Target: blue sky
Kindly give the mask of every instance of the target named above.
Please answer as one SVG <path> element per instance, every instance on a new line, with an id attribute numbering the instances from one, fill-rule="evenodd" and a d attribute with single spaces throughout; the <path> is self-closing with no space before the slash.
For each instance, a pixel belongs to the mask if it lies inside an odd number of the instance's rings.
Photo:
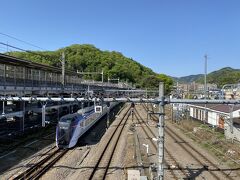
<path id="1" fill-rule="evenodd" d="M 0 17 L 0 32 L 8 34 L 36 45 L 48 50 L 53 50 L 73 44 L 92 44 L 103 50 L 113 50 L 121 52 L 126 56 L 135 60 L 159 73 L 164 73 L 173 76 L 182 76 L 204 72 L 204 55 L 207 53 L 209 57 L 208 64 L 208 71 L 210 72 L 226 66 L 230 66 L 234 68 L 240 68 L 240 0 L 120 0 L 116 1 L 112 0 L 43 0 L 39 1 L 27 0 L 2 0 L 0 6 L 1 6 Z M 35 50 L 35 48 L 0 35 L 0 41 L 18 46 L 22 48 Z"/>

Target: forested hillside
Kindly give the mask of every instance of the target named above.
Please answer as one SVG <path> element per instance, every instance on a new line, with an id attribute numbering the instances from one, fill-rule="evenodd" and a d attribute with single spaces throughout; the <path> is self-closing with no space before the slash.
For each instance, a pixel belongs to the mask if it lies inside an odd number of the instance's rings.
<path id="1" fill-rule="evenodd" d="M 218 85 L 218 87 L 222 87 L 225 84 L 232 84 L 240 82 L 240 69 L 234 69 L 230 67 L 226 67 L 216 71 L 214 71 L 208 74 L 207 77 L 207 81 L 210 83 L 214 83 Z M 201 78 L 197 81 L 203 83 L 204 79 L 202 78 Z"/>
<path id="2" fill-rule="evenodd" d="M 198 74 L 196 75 L 192 75 L 180 77 L 179 78 L 177 77 L 173 77 L 173 78 L 176 82 L 183 83 L 190 83 L 199 79 L 202 77 L 204 77 L 204 75 L 202 74 Z"/>
<path id="3" fill-rule="evenodd" d="M 39 51 L 31 53 L 25 52 L 12 52 L 11 55 L 21 58 L 37 62 L 60 67 L 61 65 L 60 61 L 61 53 L 65 51 L 66 61 L 66 68 L 70 70 L 77 71 L 86 71 L 93 72 L 100 71 L 98 72 L 104 71 L 104 80 L 107 81 L 108 76 L 111 78 L 120 78 L 120 81 L 127 81 L 134 84 L 138 87 L 145 87 L 149 88 L 158 87 L 159 81 L 164 81 L 167 85 L 168 92 L 173 82 L 171 78 L 163 74 L 157 74 L 150 69 L 144 66 L 130 58 L 125 57 L 125 56 L 118 52 L 112 51 L 102 51 L 92 45 L 87 44 L 83 45 L 76 44 L 54 51 Z M 100 80 L 101 76 L 95 76 L 94 79 L 96 80 Z"/>
<path id="4" fill-rule="evenodd" d="M 240 69 L 234 69 L 230 67 L 226 67 L 219 70 L 215 71 L 212 72 L 207 75 L 207 82 L 209 83 L 218 84 L 216 85 L 220 88 L 225 84 L 232 84 L 239 83 L 240 81 Z M 200 83 L 204 83 L 204 76 L 203 74 L 200 74 L 196 75 L 192 75 L 176 78 L 178 77 L 171 77 L 173 78 L 175 82 L 184 83 L 190 83 L 194 81 Z"/>

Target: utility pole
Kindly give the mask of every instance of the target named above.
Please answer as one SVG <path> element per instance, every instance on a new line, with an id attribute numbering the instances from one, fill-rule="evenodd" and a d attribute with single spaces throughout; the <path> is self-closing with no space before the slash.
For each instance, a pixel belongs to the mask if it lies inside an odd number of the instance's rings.
<path id="1" fill-rule="evenodd" d="M 62 90 L 64 90 L 65 82 L 65 54 L 63 51 L 61 60 L 62 66 Z"/>
<path id="2" fill-rule="evenodd" d="M 207 57 L 208 59 L 207 55 L 204 56 L 205 60 L 205 66 L 204 70 L 205 68 L 204 72 L 205 70 L 204 79 L 204 97 L 206 100 L 207 96 Z"/>
<path id="3" fill-rule="evenodd" d="M 205 68 L 204 82 L 204 98 L 206 101 L 207 97 L 207 57 L 208 59 L 207 55 L 204 56 L 205 60 L 205 66 L 204 70 Z M 205 123 L 206 121 L 207 123 L 207 107 L 205 103 L 205 118 L 204 125 Z"/>
<path id="4" fill-rule="evenodd" d="M 42 127 L 45 127 L 46 111 L 46 104 L 43 104 L 42 107 Z"/>
<path id="5" fill-rule="evenodd" d="M 159 165 L 158 170 L 158 178 L 159 180 L 163 180 L 164 178 L 164 107 L 165 103 L 164 92 L 164 84 L 165 83 L 161 82 L 159 84 L 159 97 L 161 100 L 160 104 L 159 105 L 159 111 L 160 109 L 159 115 L 159 119 L 158 130 L 159 134 L 158 141 L 158 154 L 159 156 L 158 161 Z"/>
<path id="6" fill-rule="evenodd" d="M 230 105 L 229 107 L 230 111 L 230 127 L 231 137 L 233 141 L 233 136 L 232 138 L 233 132 L 233 113 L 234 105 Z"/>

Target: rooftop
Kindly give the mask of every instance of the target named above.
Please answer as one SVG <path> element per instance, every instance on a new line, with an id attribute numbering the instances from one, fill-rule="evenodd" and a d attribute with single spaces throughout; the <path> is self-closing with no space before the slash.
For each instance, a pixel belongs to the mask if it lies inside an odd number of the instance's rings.
<path id="1" fill-rule="evenodd" d="M 230 113 L 232 109 L 232 107 L 231 109 L 232 105 L 222 104 L 206 104 L 206 108 L 221 112 L 228 113 Z M 239 110 L 240 109 L 240 105 L 234 105 L 233 107 L 233 111 Z M 192 104 L 195 106 L 205 107 L 205 104 Z"/>

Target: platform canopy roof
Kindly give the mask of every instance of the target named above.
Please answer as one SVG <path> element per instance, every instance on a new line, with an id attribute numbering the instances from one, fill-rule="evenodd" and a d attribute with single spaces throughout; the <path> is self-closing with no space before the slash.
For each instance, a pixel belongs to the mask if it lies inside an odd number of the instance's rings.
<path id="1" fill-rule="evenodd" d="M 4 54 L 0 53 L 0 64 L 4 64 L 17 66 L 21 66 L 30 68 L 35 69 L 39 69 L 43 70 L 57 73 L 61 73 L 62 72 L 61 68 L 56 67 L 52 66 L 51 66 L 44 64 L 33 62 L 32 61 L 19 58 L 18 58 Z M 66 70 L 66 74 L 75 75 L 77 75 L 77 73 L 72 71 Z"/>

